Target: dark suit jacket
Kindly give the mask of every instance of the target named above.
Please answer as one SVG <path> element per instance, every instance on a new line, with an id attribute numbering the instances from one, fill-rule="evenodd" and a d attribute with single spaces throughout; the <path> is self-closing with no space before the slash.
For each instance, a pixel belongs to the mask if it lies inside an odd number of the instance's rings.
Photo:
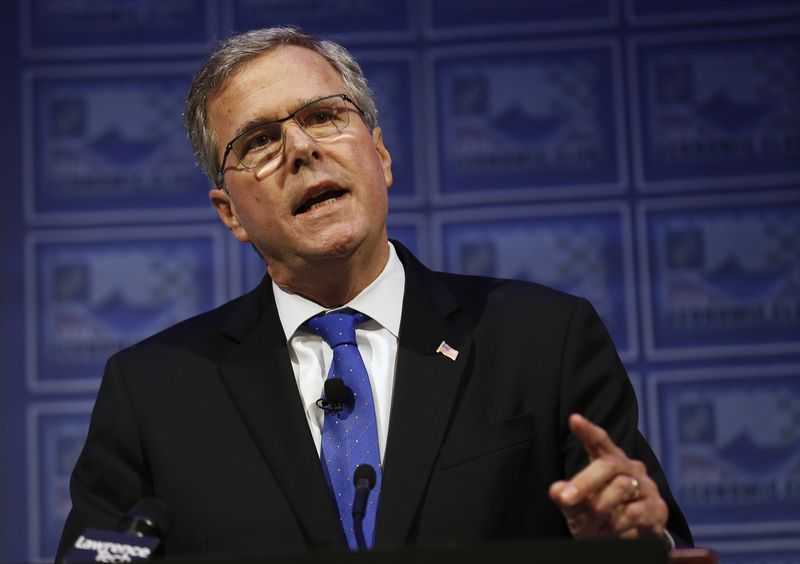
<path id="1" fill-rule="evenodd" d="M 564 520 L 546 493 L 551 482 L 575 474 L 588 463 L 582 448 L 567 430 L 567 416 L 576 410 L 603 427 L 628 454 L 644 461 L 670 507 L 669 530 L 690 542 L 689 528 L 669 491 L 659 464 L 637 429 L 637 405 L 632 388 L 605 329 L 589 302 L 535 284 L 431 272 L 395 243 L 407 274 L 395 384 L 376 530 L 376 547 L 497 539 L 570 536 Z M 61 555 L 85 527 L 113 528 L 122 513 L 145 495 L 165 501 L 172 521 L 164 543 L 167 554 L 204 552 L 298 551 L 312 549 L 344 549 L 346 545 L 303 411 L 269 281 L 267 277 L 257 289 L 217 309 L 177 325 L 111 357 L 96 402 L 88 438 L 71 480 L 73 507 L 66 524 L 60 549 Z M 456 361 L 434 351 L 443 340 L 459 351 Z"/>

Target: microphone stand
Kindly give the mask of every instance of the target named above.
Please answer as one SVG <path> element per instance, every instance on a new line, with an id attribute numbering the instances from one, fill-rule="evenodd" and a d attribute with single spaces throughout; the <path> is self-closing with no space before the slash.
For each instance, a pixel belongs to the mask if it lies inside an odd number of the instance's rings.
<path id="1" fill-rule="evenodd" d="M 363 520 L 365 515 L 369 495 L 376 482 L 376 474 L 374 468 L 368 464 L 357 465 L 353 478 L 355 490 L 352 512 L 354 530 L 358 551 L 367 551 L 367 545 L 364 537 L 363 528 Z"/>

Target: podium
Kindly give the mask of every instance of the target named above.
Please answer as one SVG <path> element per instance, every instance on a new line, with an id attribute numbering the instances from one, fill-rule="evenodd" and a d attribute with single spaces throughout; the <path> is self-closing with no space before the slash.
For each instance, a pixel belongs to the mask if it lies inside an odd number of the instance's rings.
<path id="1" fill-rule="evenodd" d="M 716 564 L 717 560 L 712 551 L 701 549 L 670 550 L 663 542 L 657 539 L 581 541 L 556 539 L 490 543 L 449 545 L 426 547 L 410 547 L 393 550 L 379 550 L 364 552 L 336 552 L 318 551 L 299 554 L 280 553 L 209 556 L 187 556 L 166 558 L 163 562 L 179 564 L 193 562 L 207 564 L 443 564 Z"/>

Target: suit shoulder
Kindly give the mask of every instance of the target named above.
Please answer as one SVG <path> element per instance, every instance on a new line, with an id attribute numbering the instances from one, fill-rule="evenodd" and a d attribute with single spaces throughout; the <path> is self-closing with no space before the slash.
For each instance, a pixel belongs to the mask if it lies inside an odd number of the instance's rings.
<path id="1" fill-rule="evenodd" d="M 244 295 L 234 299 L 211 310 L 193 316 L 164 329 L 148 337 L 117 353 L 122 356 L 145 354 L 153 350 L 164 348 L 176 350 L 183 350 L 203 356 L 210 356 L 225 346 L 228 340 L 223 333 L 223 329 L 227 321 L 239 308 L 248 295 Z"/>

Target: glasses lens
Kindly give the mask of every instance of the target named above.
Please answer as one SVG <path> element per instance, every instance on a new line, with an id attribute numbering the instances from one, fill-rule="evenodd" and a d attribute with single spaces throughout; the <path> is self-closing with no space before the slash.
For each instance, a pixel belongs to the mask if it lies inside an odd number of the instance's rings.
<path id="1" fill-rule="evenodd" d="M 341 96 L 337 95 L 315 101 L 300 109 L 291 116 L 303 130 L 306 134 L 315 139 L 319 139 L 339 133 L 349 124 L 349 112 L 345 101 Z M 282 122 L 289 118 L 283 120 L 266 123 L 251 130 L 237 139 L 233 143 L 232 150 L 243 166 L 249 168 L 261 166 L 274 159 L 280 154 L 282 147 Z"/>
<path id="2" fill-rule="evenodd" d="M 267 162 L 277 156 L 281 148 L 281 123 L 271 122 L 255 128 L 238 138 L 233 145 L 233 151 L 244 166 L 249 168 L 254 167 Z"/>
<path id="3" fill-rule="evenodd" d="M 318 139 L 341 132 L 349 124 L 349 114 L 344 100 L 339 95 L 318 100 L 299 110 L 295 115 L 296 120 L 306 133 L 314 139 Z"/>

